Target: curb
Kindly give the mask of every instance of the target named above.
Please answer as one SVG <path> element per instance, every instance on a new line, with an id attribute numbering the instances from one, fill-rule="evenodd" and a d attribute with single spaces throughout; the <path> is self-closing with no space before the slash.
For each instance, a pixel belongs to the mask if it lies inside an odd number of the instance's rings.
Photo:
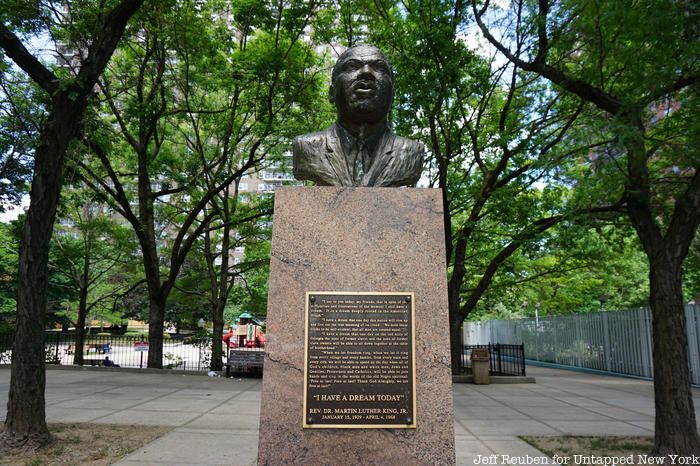
<path id="1" fill-rule="evenodd" d="M 511 384 L 536 383 L 535 377 L 525 376 L 490 376 L 489 378 L 490 384 Z M 458 383 L 462 384 L 469 383 L 474 383 L 472 375 L 458 376 L 452 375 L 452 384 Z"/>

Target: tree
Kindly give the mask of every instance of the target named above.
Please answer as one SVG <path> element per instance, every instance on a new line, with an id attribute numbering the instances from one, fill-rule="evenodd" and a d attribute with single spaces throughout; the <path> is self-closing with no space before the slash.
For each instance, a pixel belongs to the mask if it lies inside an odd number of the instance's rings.
<path id="1" fill-rule="evenodd" d="M 163 324 L 167 300 L 188 254 L 198 238 L 211 226 L 217 210 L 211 207 L 217 196 L 226 192 L 229 186 L 263 161 L 267 155 L 288 138 L 284 122 L 292 122 L 310 108 L 316 87 L 316 58 L 311 48 L 301 42 L 301 36 L 315 5 L 267 3 L 254 7 L 246 2 L 233 4 L 238 9 L 236 35 L 231 32 L 227 15 L 222 15 L 218 4 L 200 6 L 172 0 L 167 15 L 160 8 L 144 9 L 138 18 L 140 34 L 124 45 L 100 86 L 112 117 L 85 140 L 88 151 L 96 155 L 97 163 L 77 152 L 74 160 L 85 174 L 84 181 L 133 227 L 141 249 L 149 299 L 149 368 L 162 368 Z M 115 163 L 117 153 L 121 164 Z"/>
<path id="2" fill-rule="evenodd" d="M 232 294 L 232 300 L 238 307 L 240 311 L 247 312 L 257 317 L 267 316 L 267 303 L 269 268 L 269 262 L 271 250 L 271 229 L 262 224 L 256 229 L 249 228 L 246 232 L 248 240 L 244 255 L 239 266 L 239 271 Z"/>
<path id="3" fill-rule="evenodd" d="M 629 226 L 592 219 L 586 222 L 577 218 L 577 222 L 565 221 L 554 227 L 537 241 L 521 249 L 504 265 L 483 296 L 474 312 L 469 315 L 469 320 L 482 320 L 533 317 L 537 311 L 540 316 L 570 314 L 576 312 L 597 312 L 601 310 L 600 296 L 604 296 L 606 309 L 616 310 L 643 307 L 648 300 L 648 268 L 646 257 L 637 242 L 636 234 Z"/>
<path id="4" fill-rule="evenodd" d="M 16 313 L 16 283 L 18 262 L 19 236 L 16 226 L 14 224 L 2 223 L 0 226 L 0 334 L 14 333 L 14 324 Z"/>
<path id="5" fill-rule="evenodd" d="M 60 221 L 56 227 L 58 234 L 54 235 L 51 254 L 50 266 L 63 280 L 62 286 L 70 289 L 77 297 L 77 309 L 73 323 L 76 330 L 74 357 L 74 364 L 82 365 L 86 322 L 89 314 L 100 307 L 109 309 L 114 298 L 121 295 L 131 284 L 117 281 L 117 269 L 135 249 L 130 233 L 111 219 L 105 204 L 95 202 L 84 189 L 74 188 L 68 194 L 64 193 L 59 212 Z"/>
<path id="6" fill-rule="evenodd" d="M 229 207 L 226 197 L 219 198 L 220 204 L 213 204 L 218 211 L 218 216 L 223 225 L 220 234 L 220 248 L 213 249 L 210 234 L 205 235 L 204 255 L 206 259 L 208 276 L 211 285 L 209 299 L 213 323 L 214 337 L 212 343 L 212 353 L 211 370 L 222 370 L 222 340 L 217 337 L 223 333 L 224 325 L 224 312 L 236 280 L 252 269 L 260 267 L 259 261 L 249 261 L 230 264 L 230 253 L 239 248 L 247 249 L 259 235 L 261 227 L 260 223 L 271 220 L 272 207 L 268 198 L 258 199 L 251 204 L 240 207 L 236 205 L 238 194 L 238 183 L 233 198 L 234 204 Z M 235 231 L 235 238 L 232 242 L 231 236 Z"/>
<path id="7" fill-rule="evenodd" d="M 38 136 L 39 129 L 39 114 L 44 111 L 41 102 L 45 100 L 41 89 L 29 82 L 21 72 L 9 69 L 0 72 L 0 179 L 4 180 L 0 185 L 0 211 L 4 211 L 10 205 L 18 205 L 30 181 L 33 162 L 32 157 Z M 0 60 L 0 68 L 5 67 L 5 63 Z"/>
<path id="8" fill-rule="evenodd" d="M 700 442 L 691 392 L 682 286 L 682 266 L 700 222 L 700 159 L 697 114 L 699 102 L 700 68 L 697 60 L 700 50 L 698 11 L 683 1 L 598 1 L 585 3 L 570 1 L 515 2 L 509 16 L 516 29 L 507 31 L 525 54 L 514 54 L 506 36 L 498 40 L 484 21 L 487 13 L 499 15 L 488 3 L 472 1 L 474 13 L 483 35 L 511 62 L 521 69 L 538 74 L 556 85 L 561 92 L 577 97 L 604 121 L 615 138 L 613 147 L 618 151 L 607 156 L 608 162 L 617 166 L 624 183 L 623 201 L 649 262 L 650 304 L 653 321 L 655 400 L 656 413 L 654 454 L 700 454 Z"/>
<path id="9" fill-rule="evenodd" d="M 573 155 L 585 152 L 596 144 L 578 137 L 580 106 L 571 99 L 549 94 L 546 83 L 508 64 L 500 66 L 468 49 L 461 35 L 469 22 L 466 2 L 402 2 L 402 8 L 377 7 L 377 14 L 369 33 L 371 40 L 384 45 L 396 70 L 396 97 L 392 120 L 402 133 L 423 139 L 432 157 L 429 167 L 432 185 L 442 189 L 447 269 L 451 351 L 454 371 L 460 367 L 462 322 L 475 309 L 492 282 L 518 251 L 535 243 L 551 228 L 571 217 L 612 210 L 614 206 L 567 202 L 568 187 L 562 177 L 564 162 Z"/>
<path id="10" fill-rule="evenodd" d="M 7 442 L 46 443 L 50 438 L 45 419 L 45 375 L 43 337 L 46 302 L 48 251 L 61 187 L 65 155 L 69 145 L 79 132 L 81 121 L 94 87 L 118 43 L 130 18 L 142 4 L 143 0 L 109 1 L 108 6 L 98 7 L 91 2 L 84 2 L 80 26 L 90 28 L 85 34 L 93 39 L 84 43 L 86 54 L 76 75 L 62 78 L 45 66 L 29 52 L 18 36 L 31 31 L 41 30 L 44 26 L 52 31 L 69 29 L 58 23 L 59 2 L 34 3 L 32 8 L 21 3 L 11 3 L 11 8 L 0 13 L 0 47 L 9 58 L 49 95 L 48 114 L 39 132 L 38 144 L 34 151 L 34 172 L 31 191 L 31 198 L 20 248 L 18 277 L 17 316 L 8 407 L 3 436 Z"/>
<path id="11" fill-rule="evenodd" d="M 689 255 L 684 264 L 683 272 L 684 286 L 684 297 L 686 302 L 693 302 L 697 305 L 700 305 L 700 238 L 696 237 L 693 244 L 691 244 Z"/>
<path id="12" fill-rule="evenodd" d="M 269 263 L 269 247 L 265 257 L 255 260 L 235 260 L 233 256 L 234 251 L 246 250 L 255 246 L 257 241 L 269 241 L 269 229 L 262 225 L 270 223 L 272 211 L 271 198 L 267 195 L 256 195 L 252 200 L 240 194 L 237 181 L 230 191 L 226 190 L 212 200 L 211 208 L 217 212 L 202 237 L 194 246 L 195 254 L 190 255 L 175 286 L 179 302 L 194 297 L 200 304 L 203 300 L 209 308 L 209 312 L 202 316 L 213 323 L 211 370 L 222 371 L 222 337 L 225 322 L 224 313 L 236 284 L 245 281 L 245 277 L 254 269 L 260 268 Z"/>

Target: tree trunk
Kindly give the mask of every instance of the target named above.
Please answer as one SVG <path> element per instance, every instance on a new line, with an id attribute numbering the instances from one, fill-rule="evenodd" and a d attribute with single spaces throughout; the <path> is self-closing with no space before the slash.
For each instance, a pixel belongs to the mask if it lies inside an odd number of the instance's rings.
<path id="1" fill-rule="evenodd" d="M 659 456 L 673 454 L 689 455 L 693 454 L 700 455 L 700 438 L 697 433 L 696 420 L 690 380 L 686 322 L 682 296 L 681 266 L 679 262 L 671 260 L 664 253 L 650 261 L 650 285 L 651 291 L 650 302 L 653 318 L 653 348 L 655 407 L 655 441 L 653 454 Z"/>
<path id="2" fill-rule="evenodd" d="M 463 352 L 462 343 L 462 330 L 464 318 L 460 309 L 459 292 L 459 285 L 456 286 L 451 280 L 448 284 L 448 307 L 449 311 L 450 339 L 451 361 L 452 375 L 461 375 L 462 369 L 462 358 Z"/>
<path id="3" fill-rule="evenodd" d="M 632 130 L 626 140 L 627 158 L 629 177 L 626 192 L 629 216 L 649 260 L 650 274 L 650 304 L 652 315 L 655 408 L 655 440 L 653 453 L 658 456 L 674 454 L 683 455 L 700 455 L 700 445 L 692 396 L 686 327 L 682 290 L 682 265 L 700 221 L 696 200 L 699 188 L 696 180 L 690 183 L 684 195 L 677 197 L 672 219 L 664 237 L 652 211 L 651 192 L 647 162 L 650 156 L 645 147 L 645 130 L 641 114 L 635 113 L 626 116 L 626 123 Z"/>
<path id="4" fill-rule="evenodd" d="M 14 34 L 1 24 L 1 46 L 6 54 L 52 97 L 51 109 L 35 152 L 31 198 L 20 247 L 17 289 L 17 317 L 10 387 L 3 438 L 8 443 L 18 442 L 40 445 L 51 440 L 45 421 L 45 387 L 44 330 L 47 299 L 48 254 L 62 181 L 65 155 L 70 141 L 77 135 L 87 104 L 87 98 L 107 63 L 123 33 L 127 21 L 141 5 L 143 0 L 124 0 L 106 14 L 78 74 L 78 82 L 66 81 L 67 86 L 59 86 L 57 78 L 30 55 Z"/>
<path id="5" fill-rule="evenodd" d="M 45 421 L 45 375 L 44 332 L 47 301 L 47 277 L 49 248 L 62 182 L 65 153 L 69 143 L 77 133 L 79 118 L 87 104 L 84 97 L 75 102 L 61 95 L 55 98 L 52 110 L 35 154 L 35 170 L 31 191 L 31 199 L 20 247 L 17 293 L 17 315 L 15 339 L 12 357 L 12 370 L 5 425 L 5 436 L 9 441 L 24 442 L 40 445 L 51 440 Z"/>
<path id="6" fill-rule="evenodd" d="M 83 358 L 84 352 L 85 328 L 87 313 L 87 291 L 81 288 L 79 306 L 76 327 L 76 333 L 74 355 L 74 365 L 83 365 L 84 361 Z"/>
<path id="7" fill-rule="evenodd" d="M 87 251 L 83 258 L 83 267 L 81 275 L 78 281 L 80 283 L 79 294 L 79 304 L 76 331 L 76 336 L 74 358 L 74 364 L 83 365 L 84 346 L 85 334 L 85 325 L 87 317 L 87 307 L 90 267 L 90 255 Z"/>
<path id="8" fill-rule="evenodd" d="M 230 273 L 229 268 L 230 239 L 231 229 L 230 225 L 231 215 L 228 202 L 229 187 L 226 186 L 226 195 L 222 200 L 222 208 L 218 209 L 224 224 L 221 247 L 221 263 L 219 269 L 218 284 L 210 236 L 208 231 L 205 235 L 206 254 L 209 273 L 212 297 L 212 315 L 213 325 L 211 370 L 218 371 L 223 370 L 222 355 L 223 357 L 222 338 L 224 323 L 224 313 L 230 289 L 229 284 Z M 238 187 L 236 183 L 234 199 L 237 199 Z"/>
<path id="9" fill-rule="evenodd" d="M 163 365 L 163 336 L 164 328 L 165 300 L 158 296 L 149 296 L 149 346 L 147 368 L 153 368 L 162 369 Z"/>
<path id="10" fill-rule="evenodd" d="M 212 306 L 213 320 L 212 351 L 212 355 L 210 365 L 210 369 L 213 371 L 221 371 L 223 367 L 222 359 L 223 355 L 223 351 L 222 338 L 224 326 L 224 322 L 223 315 L 224 307 L 220 301 L 217 304 Z"/>
<path id="11" fill-rule="evenodd" d="M 141 230 L 136 230 L 143 256 L 144 274 L 146 279 L 149 301 L 149 335 L 148 339 L 149 345 L 147 367 L 162 369 L 163 339 L 165 308 L 167 293 L 163 293 L 160 278 L 159 262 L 153 223 L 151 222 L 152 216 L 152 204 L 143 200 L 142 190 L 148 191 L 148 187 L 142 187 L 144 177 L 139 179 L 140 212 Z"/>
<path id="12" fill-rule="evenodd" d="M 462 375 L 463 363 L 462 359 L 463 357 L 463 348 L 462 335 L 463 321 L 459 321 L 459 319 L 454 317 L 457 315 L 451 314 L 450 321 L 450 341 L 451 359 L 452 375 Z"/>

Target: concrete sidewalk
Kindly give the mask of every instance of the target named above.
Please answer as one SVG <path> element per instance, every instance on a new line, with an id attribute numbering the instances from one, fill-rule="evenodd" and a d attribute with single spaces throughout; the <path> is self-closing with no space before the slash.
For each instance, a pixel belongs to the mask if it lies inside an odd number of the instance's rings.
<path id="1" fill-rule="evenodd" d="M 124 465 L 254 465 L 256 459 L 261 387 L 261 379 L 229 379 L 187 375 L 140 373 L 96 369 L 92 370 L 47 370 L 47 421 L 52 422 L 78 422 L 174 426 L 171 432 L 129 455 L 117 464 Z M 543 456 L 540 452 L 518 439 L 517 435 L 653 435 L 653 387 L 651 382 L 633 379 L 535 367 L 527 367 L 528 375 L 536 376 L 537 384 L 499 385 L 480 386 L 463 384 L 453 385 L 457 463 L 470 466 L 479 455 Z M 0 416 L 5 417 L 10 371 L 0 368 Z M 700 392 L 694 391 L 698 407 Z"/>

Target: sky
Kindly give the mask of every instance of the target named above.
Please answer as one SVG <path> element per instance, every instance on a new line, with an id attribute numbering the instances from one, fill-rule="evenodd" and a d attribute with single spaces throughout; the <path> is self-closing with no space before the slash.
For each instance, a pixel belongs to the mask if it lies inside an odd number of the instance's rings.
<path id="1" fill-rule="evenodd" d="M 9 222 L 17 219 L 17 217 L 27 209 L 29 205 L 29 195 L 25 194 L 21 200 L 21 204 L 8 209 L 4 212 L 0 214 L 0 222 L 5 223 L 9 223 Z"/>
<path id="2" fill-rule="evenodd" d="M 28 50 L 35 56 L 39 56 L 42 62 L 50 62 L 54 60 L 53 49 L 54 51 L 53 44 L 46 33 L 41 35 L 32 37 L 25 44 Z M 28 192 L 22 198 L 18 206 L 8 207 L 5 212 L 0 213 L 0 222 L 7 223 L 14 220 L 28 208 L 30 200 Z"/>

